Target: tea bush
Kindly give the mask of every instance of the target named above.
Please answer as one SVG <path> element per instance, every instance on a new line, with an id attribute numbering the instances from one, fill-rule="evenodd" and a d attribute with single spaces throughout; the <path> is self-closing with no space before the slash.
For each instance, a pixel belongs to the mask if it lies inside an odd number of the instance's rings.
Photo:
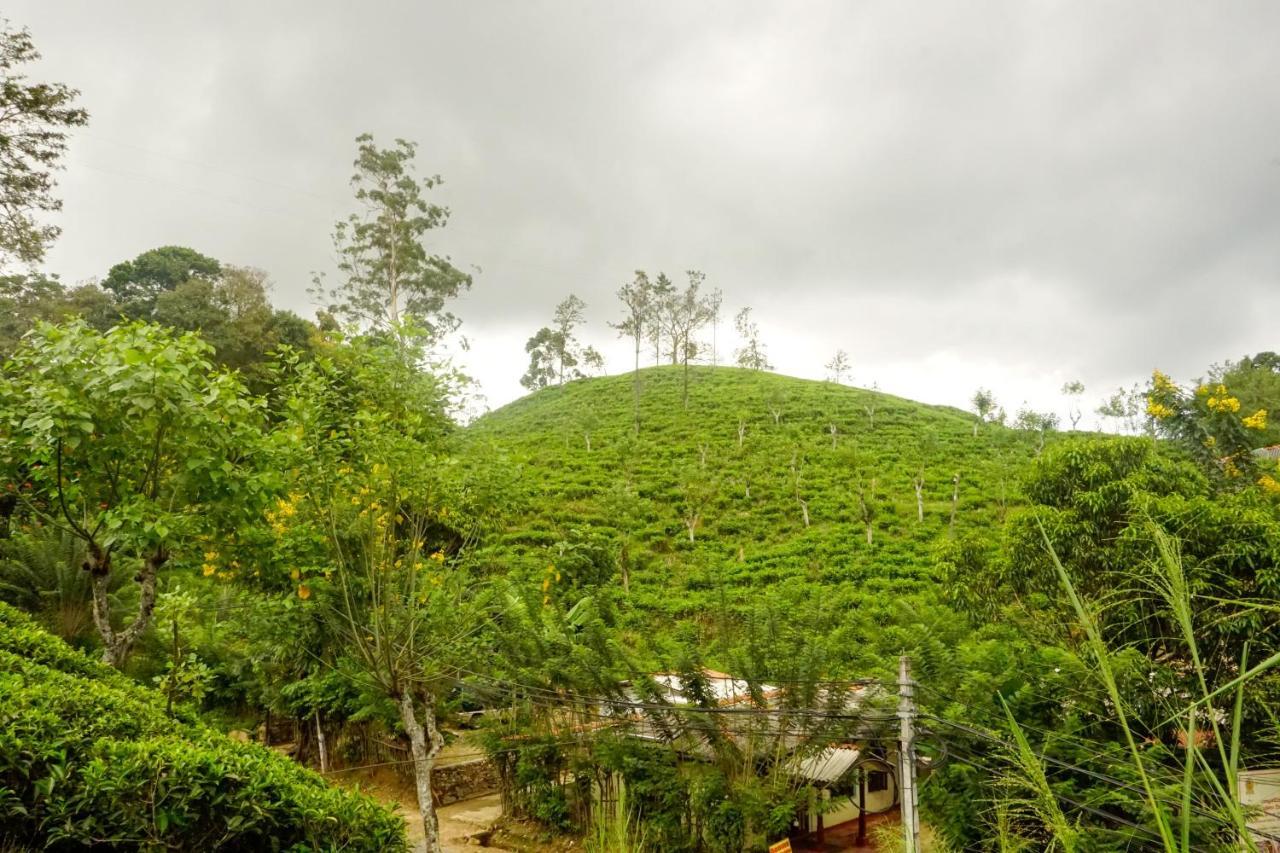
<path id="1" fill-rule="evenodd" d="M 54 849 L 73 849 L 85 846 L 125 850 L 318 850 L 377 851 L 406 849 L 403 820 L 362 795 L 329 786 L 320 776 L 257 745 L 235 743 L 182 712 L 170 717 L 159 695 L 77 652 L 38 628 L 27 615 L 0 603 L 0 836 Z"/>

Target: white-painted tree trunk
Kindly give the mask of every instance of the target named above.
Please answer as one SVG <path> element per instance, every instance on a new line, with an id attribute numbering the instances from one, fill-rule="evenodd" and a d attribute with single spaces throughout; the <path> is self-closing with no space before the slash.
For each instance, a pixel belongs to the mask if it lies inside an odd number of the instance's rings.
<path id="1" fill-rule="evenodd" d="M 409 737 L 413 762 L 417 799 L 423 823 L 426 853 L 442 853 L 438 822 L 430 784 L 432 768 L 436 757 L 443 745 L 443 739 L 436 726 L 434 710 L 429 696 L 426 703 L 422 722 L 419 721 L 411 691 L 403 690 L 399 698 L 399 710 L 402 723 Z"/>
<path id="2" fill-rule="evenodd" d="M 321 773 L 328 773 L 330 769 L 326 738 L 319 711 L 316 711 L 314 718 L 317 738 L 317 746 Z"/>

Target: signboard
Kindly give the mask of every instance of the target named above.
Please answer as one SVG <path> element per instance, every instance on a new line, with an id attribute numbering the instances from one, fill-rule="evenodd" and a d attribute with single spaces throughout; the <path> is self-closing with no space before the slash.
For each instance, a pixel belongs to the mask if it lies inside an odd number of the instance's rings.
<path id="1" fill-rule="evenodd" d="M 784 839 L 769 846 L 769 853 L 792 853 L 793 849 L 789 839 Z"/>

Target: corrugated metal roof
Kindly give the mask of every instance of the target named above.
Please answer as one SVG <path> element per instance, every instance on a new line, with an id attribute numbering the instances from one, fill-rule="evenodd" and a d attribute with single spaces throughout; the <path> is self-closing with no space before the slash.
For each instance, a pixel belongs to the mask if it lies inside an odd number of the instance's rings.
<path id="1" fill-rule="evenodd" d="M 748 681 L 706 668 L 702 674 L 708 691 L 717 704 L 722 705 L 735 703 L 751 698 L 750 687 Z M 663 690 L 666 700 L 674 705 L 687 705 L 690 701 L 684 681 L 679 675 L 670 673 L 659 673 L 652 676 L 655 683 Z M 770 685 L 759 685 L 760 691 L 767 696 L 775 692 L 777 688 Z"/>
<path id="2" fill-rule="evenodd" d="M 839 780 L 853 768 L 860 755 L 860 751 L 854 747 L 843 746 L 839 747 L 829 747 L 814 755 L 801 759 L 795 764 L 795 776 L 820 784 L 829 785 Z"/>

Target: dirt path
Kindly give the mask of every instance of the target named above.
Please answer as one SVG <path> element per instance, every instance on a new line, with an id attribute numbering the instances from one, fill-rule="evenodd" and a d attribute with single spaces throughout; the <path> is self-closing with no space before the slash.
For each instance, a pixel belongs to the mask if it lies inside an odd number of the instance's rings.
<path id="1" fill-rule="evenodd" d="M 439 807 L 437 813 L 445 853 L 461 853 L 478 849 L 467 844 L 470 836 L 490 829 L 501 816 L 501 800 L 499 794 L 495 793 Z M 361 773 L 357 777 L 344 780 L 349 784 L 358 784 L 361 789 L 385 805 L 394 807 L 404 817 L 411 849 L 417 853 L 425 848 L 421 815 L 416 802 L 416 794 L 412 786 L 394 773 L 383 768 L 378 771 Z M 494 851 L 505 848 L 493 847 Z"/>

